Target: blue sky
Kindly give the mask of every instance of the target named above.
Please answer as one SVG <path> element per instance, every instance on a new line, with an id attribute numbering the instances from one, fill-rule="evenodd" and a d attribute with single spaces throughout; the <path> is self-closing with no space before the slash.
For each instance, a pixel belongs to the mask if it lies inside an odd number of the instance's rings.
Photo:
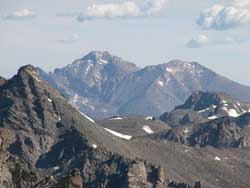
<path id="1" fill-rule="evenodd" d="M 203 65 L 231 79 L 250 86 L 250 77 L 249 73 L 250 67 L 250 0 L 191 0 L 187 1 L 179 0 L 137 0 L 133 1 L 119 0 L 45 0 L 41 1 L 27 0 L 0 0 L 0 49 L 1 53 L 0 60 L 0 75 L 7 77 L 12 76 L 21 65 L 32 64 L 41 67 L 47 71 L 51 71 L 55 68 L 64 66 L 93 50 L 107 50 L 111 53 L 133 62 L 142 67 L 148 65 L 164 63 L 174 59 L 180 59 L 188 61 L 197 61 Z"/>

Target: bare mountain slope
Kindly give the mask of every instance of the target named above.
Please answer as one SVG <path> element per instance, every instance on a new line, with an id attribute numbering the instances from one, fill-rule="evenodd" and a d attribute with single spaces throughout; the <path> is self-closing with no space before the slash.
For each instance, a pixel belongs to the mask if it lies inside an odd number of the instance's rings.
<path id="1" fill-rule="evenodd" d="M 113 56 L 107 52 L 92 52 L 78 60 L 77 60 L 63 68 L 57 69 L 52 73 L 48 74 L 41 70 L 39 74 L 53 86 L 66 95 L 71 104 L 72 104 L 83 112 L 98 118 L 109 117 L 113 115 L 128 115 L 132 114 L 143 115 L 151 115 L 158 116 L 164 112 L 172 110 L 176 106 L 182 104 L 191 93 L 198 91 L 223 92 L 227 93 L 236 98 L 250 101 L 250 87 L 242 85 L 223 77 L 195 62 L 187 62 L 176 60 L 163 64 L 148 66 L 142 69 L 133 64 L 123 60 L 119 57 Z"/>

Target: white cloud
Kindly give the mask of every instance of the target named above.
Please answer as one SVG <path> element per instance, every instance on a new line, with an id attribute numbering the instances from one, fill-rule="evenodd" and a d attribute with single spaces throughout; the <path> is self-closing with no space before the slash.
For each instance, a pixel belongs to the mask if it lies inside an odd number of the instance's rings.
<path id="1" fill-rule="evenodd" d="M 201 26 L 204 29 L 208 29 L 223 30 L 232 28 L 249 23 L 250 23 L 250 0 L 234 0 L 229 3 L 225 5 L 218 5 L 220 4 L 215 5 L 210 8 L 206 9 L 201 13 L 199 18 L 198 19 L 197 24 Z"/>
<path id="2" fill-rule="evenodd" d="M 67 44 L 71 44 L 77 41 L 80 37 L 78 34 L 74 34 L 68 37 L 66 37 L 60 40 L 60 42 Z"/>
<path id="3" fill-rule="evenodd" d="M 142 5 L 141 10 L 142 14 L 147 15 L 152 15 L 157 13 L 160 12 L 166 3 L 168 1 L 164 0 L 146 0 Z"/>
<path id="4" fill-rule="evenodd" d="M 96 19 L 100 19 L 129 18 L 151 16 L 157 13 L 162 9 L 165 4 L 167 0 L 147 0 L 140 4 L 139 4 L 133 1 L 128 1 L 117 3 L 112 3 L 94 4 L 90 6 L 84 11 L 81 14 L 78 18 L 79 21 L 92 20 Z"/>
<path id="5" fill-rule="evenodd" d="M 194 38 L 187 42 L 186 47 L 191 48 L 200 48 L 206 46 L 210 46 L 227 45 L 237 45 L 245 43 L 249 42 L 248 41 L 246 38 L 242 38 L 235 36 L 228 35 L 228 36 L 223 35 L 214 37 L 212 36 L 209 37 L 205 35 L 198 35 L 198 36 Z"/>
<path id="6" fill-rule="evenodd" d="M 7 15 L 3 16 L 3 19 L 8 20 L 20 20 L 34 18 L 36 15 L 37 14 L 33 11 L 29 9 L 20 9 L 22 10 L 18 10 Z"/>
<path id="7" fill-rule="evenodd" d="M 188 48 L 200 48 L 207 44 L 208 44 L 209 40 L 207 36 L 205 35 L 201 35 L 197 36 L 197 37 L 190 40 L 186 45 Z"/>

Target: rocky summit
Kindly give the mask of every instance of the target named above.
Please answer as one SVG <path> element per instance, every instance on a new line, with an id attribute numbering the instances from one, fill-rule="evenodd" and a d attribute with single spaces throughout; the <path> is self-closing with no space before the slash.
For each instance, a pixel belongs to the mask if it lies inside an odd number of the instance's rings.
<path id="1" fill-rule="evenodd" d="M 93 117 L 100 119 L 116 115 L 149 115 L 158 116 L 164 112 L 169 111 L 178 105 L 180 105 L 194 92 L 200 91 L 219 92 L 223 92 L 241 100 L 250 100 L 250 87 L 239 84 L 224 77 L 203 66 L 196 62 L 187 62 L 179 60 L 174 60 L 167 63 L 140 68 L 134 64 L 112 55 L 108 52 L 93 51 L 82 58 L 76 60 L 72 63 L 62 68 L 55 69 L 53 73 L 47 73 L 40 69 L 39 72 L 42 78 L 50 83 L 54 87 L 61 91 L 67 98 L 70 103 L 85 113 Z"/>

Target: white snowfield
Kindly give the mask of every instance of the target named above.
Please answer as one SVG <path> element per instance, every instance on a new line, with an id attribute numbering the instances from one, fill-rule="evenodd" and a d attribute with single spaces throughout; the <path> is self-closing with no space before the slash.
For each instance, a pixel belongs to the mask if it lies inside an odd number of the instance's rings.
<path id="1" fill-rule="evenodd" d="M 210 109 L 208 108 L 198 111 L 198 113 L 202 113 L 208 111 Z"/>
<path id="2" fill-rule="evenodd" d="M 154 132 L 149 126 L 145 125 L 146 126 L 142 126 L 144 127 L 142 128 L 145 132 L 149 134 L 153 134 Z"/>
<path id="3" fill-rule="evenodd" d="M 48 98 L 47 97 L 48 102 L 52 103 L 52 99 Z"/>
<path id="4" fill-rule="evenodd" d="M 79 111 L 84 117 L 90 121 L 90 122 L 95 123 L 95 121 L 83 113 Z"/>
<path id="5" fill-rule="evenodd" d="M 222 160 L 218 157 L 215 157 L 214 160 L 220 161 Z"/>
<path id="6" fill-rule="evenodd" d="M 210 107 L 203 109 L 198 111 L 198 113 L 203 113 L 210 110 Z M 211 105 L 211 107 L 215 109 L 216 108 L 218 107 L 215 105 Z"/>
<path id="7" fill-rule="evenodd" d="M 112 130 L 105 128 L 104 129 L 115 136 L 116 136 L 123 139 L 129 140 L 133 137 L 132 136 L 128 135 L 125 135 Z"/>
<path id="8" fill-rule="evenodd" d="M 229 116 L 233 117 L 237 117 L 241 114 L 237 114 L 239 113 L 234 109 L 228 109 L 225 107 L 221 108 L 227 112 Z"/>
<path id="9" fill-rule="evenodd" d="M 153 120 L 153 117 L 152 116 L 149 116 L 145 117 L 145 120 Z"/>
<path id="10" fill-rule="evenodd" d="M 124 118 L 120 117 L 114 117 L 112 118 L 108 119 L 110 120 L 122 120 Z"/>
<path id="11" fill-rule="evenodd" d="M 100 64 L 108 64 L 108 62 L 107 61 L 100 58 L 99 60 Z"/>
<path id="12" fill-rule="evenodd" d="M 215 116 L 211 116 L 207 118 L 210 120 L 217 119 L 218 117 L 214 115 Z"/>

